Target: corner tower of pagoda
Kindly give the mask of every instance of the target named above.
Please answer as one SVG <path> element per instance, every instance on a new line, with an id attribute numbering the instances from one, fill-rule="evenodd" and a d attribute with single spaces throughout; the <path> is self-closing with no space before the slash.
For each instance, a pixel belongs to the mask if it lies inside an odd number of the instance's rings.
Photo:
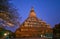
<path id="1" fill-rule="evenodd" d="M 30 12 L 29 17 L 36 17 L 36 14 L 33 7 L 32 7 Z"/>

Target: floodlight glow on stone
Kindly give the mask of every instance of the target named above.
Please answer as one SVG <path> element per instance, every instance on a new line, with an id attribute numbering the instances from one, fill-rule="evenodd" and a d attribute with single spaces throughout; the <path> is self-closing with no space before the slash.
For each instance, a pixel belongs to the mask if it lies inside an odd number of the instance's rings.
<path id="1" fill-rule="evenodd" d="M 7 36 L 7 33 L 4 33 L 4 36 Z"/>

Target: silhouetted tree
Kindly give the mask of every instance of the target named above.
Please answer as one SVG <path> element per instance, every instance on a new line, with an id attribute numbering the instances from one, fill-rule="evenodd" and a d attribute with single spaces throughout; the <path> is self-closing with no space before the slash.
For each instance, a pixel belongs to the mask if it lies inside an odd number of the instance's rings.
<path id="1" fill-rule="evenodd" d="M 0 12 L 3 11 L 8 11 L 8 10 L 10 6 L 9 7 L 9 2 L 8 1 L 10 0 L 0 0 Z"/>
<path id="2" fill-rule="evenodd" d="M 53 39 L 60 39 L 60 22 L 58 25 L 57 23 L 53 29 Z"/>
<path id="3" fill-rule="evenodd" d="M 19 16 L 17 10 L 18 9 L 12 8 L 14 7 L 10 5 L 9 0 L 0 0 L 0 26 L 10 26 L 19 25 L 20 24 L 19 20 Z"/>

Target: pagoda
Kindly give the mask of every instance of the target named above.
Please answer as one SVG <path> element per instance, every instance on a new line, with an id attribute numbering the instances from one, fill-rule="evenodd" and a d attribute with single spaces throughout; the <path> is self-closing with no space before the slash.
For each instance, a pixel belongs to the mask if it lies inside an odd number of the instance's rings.
<path id="1" fill-rule="evenodd" d="M 16 31 L 15 33 L 16 37 L 44 37 L 46 33 L 52 33 L 52 29 L 49 24 L 48 24 L 40 19 L 39 20 L 36 16 L 36 14 L 33 7 L 32 7 L 28 18 L 24 21 Z"/>

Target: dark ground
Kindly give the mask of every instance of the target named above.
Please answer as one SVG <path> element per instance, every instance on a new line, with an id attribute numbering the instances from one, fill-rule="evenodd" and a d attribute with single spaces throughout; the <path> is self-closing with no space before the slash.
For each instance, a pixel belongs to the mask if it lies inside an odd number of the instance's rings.
<path id="1" fill-rule="evenodd" d="M 13 39 L 48 39 L 46 38 L 10 38 Z"/>

